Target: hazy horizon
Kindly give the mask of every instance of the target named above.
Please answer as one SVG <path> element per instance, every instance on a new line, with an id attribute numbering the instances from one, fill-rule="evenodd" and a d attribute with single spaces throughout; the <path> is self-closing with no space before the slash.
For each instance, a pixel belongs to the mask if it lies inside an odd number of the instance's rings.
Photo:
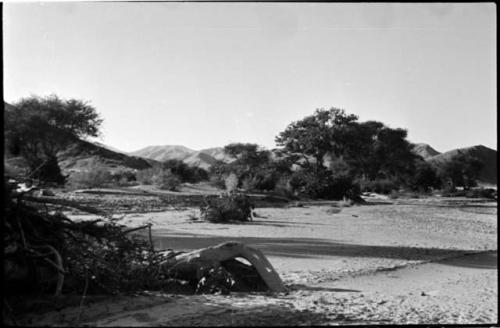
<path id="1" fill-rule="evenodd" d="M 4 101 L 11 103 L 33 94 L 43 96 L 56 93 L 60 97 L 88 100 L 104 118 L 102 143 L 126 152 L 134 151 L 153 145 L 181 145 L 194 150 L 223 146 L 231 142 L 251 142 L 270 148 L 275 148 L 274 137 L 290 123 L 312 114 L 318 108 L 338 107 L 359 116 L 361 121 L 372 120 L 408 130 L 408 139 L 415 143 L 427 143 L 440 152 L 481 144 L 497 150 L 496 55 L 496 9 L 494 3 L 466 4 L 244 3 L 111 3 L 74 2 L 70 3 L 3 3 L 4 41 Z"/>

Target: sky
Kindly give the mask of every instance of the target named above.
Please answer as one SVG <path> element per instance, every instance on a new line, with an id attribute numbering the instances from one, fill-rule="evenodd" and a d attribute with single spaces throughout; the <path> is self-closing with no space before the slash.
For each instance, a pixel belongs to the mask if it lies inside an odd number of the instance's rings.
<path id="1" fill-rule="evenodd" d="M 494 3 L 447 4 L 305 3 L 111 3 L 74 2 L 70 3 L 3 3 L 4 100 L 11 103 L 32 95 L 44 96 L 55 94 L 65 99 L 74 98 L 85 100 L 95 107 L 104 120 L 100 142 L 124 151 L 133 151 L 151 145 L 183 145 L 195 150 L 226 145 L 232 142 L 251 142 L 270 148 L 275 147 L 274 137 L 290 123 L 314 113 L 315 109 L 337 107 L 359 116 L 360 121 L 378 120 L 393 128 L 407 128 L 409 141 L 428 143 L 440 152 L 481 144 L 497 150 L 496 8 Z"/>

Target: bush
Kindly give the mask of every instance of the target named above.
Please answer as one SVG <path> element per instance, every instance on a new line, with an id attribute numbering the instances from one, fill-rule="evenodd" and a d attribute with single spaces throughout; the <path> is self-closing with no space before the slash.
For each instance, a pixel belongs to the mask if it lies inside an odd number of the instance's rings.
<path id="1" fill-rule="evenodd" d="M 116 172 L 112 174 L 112 176 L 113 184 L 119 186 L 129 186 L 136 185 L 137 183 L 136 176 L 133 172 L 129 171 L 124 171 L 120 172 Z"/>
<path id="2" fill-rule="evenodd" d="M 296 197 L 295 196 L 294 191 L 290 183 L 290 177 L 288 176 L 283 176 L 278 179 L 278 180 L 275 185 L 274 190 L 277 194 L 287 197 L 292 198 Z"/>
<path id="3" fill-rule="evenodd" d="M 155 176 L 161 173 L 162 169 L 157 167 L 153 167 L 153 168 L 142 170 L 137 172 L 136 175 L 136 179 L 140 184 L 147 185 L 151 185 L 153 184 L 153 180 Z"/>
<path id="4" fill-rule="evenodd" d="M 464 190 L 443 190 L 442 194 L 440 194 L 444 197 L 457 197 L 478 198 L 485 198 L 495 200 L 497 199 L 497 190 L 490 188 L 474 188 L 476 189 Z"/>
<path id="5" fill-rule="evenodd" d="M 221 196 L 217 198 L 206 198 L 203 204 L 200 208 L 202 219 L 214 223 L 222 223 L 236 221 L 244 222 L 250 219 L 253 206 L 248 197 L 244 194 L 232 192 L 226 195 Z"/>
<path id="6" fill-rule="evenodd" d="M 224 180 L 225 184 L 225 188 L 228 192 L 232 192 L 236 190 L 238 185 L 238 178 L 235 173 L 230 173 Z"/>
<path id="7" fill-rule="evenodd" d="M 177 175 L 172 173 L 170 169 L 164 169 L 157 167 L 139 171 L 136 175 L 136 179 L 142 184 L 147 185 L 156 185 L 159 189 L 166 190 L 177 191 L 181 183 L 181 179 Z"/>
<path id="8" fill-rule="evenodd" d="M 359 182 L 360 188 L 362 192 L 373 192 L 383 194 L 388 194 L 395 190 L 398 190 L 399 188 L 398 184 L 394 181 L 390 179 L 378 179 L 374 180 L 360 180 Z"/>
<path id="9" fill-rule="evenodd" d="M 202 168 L 196 167 L 191 167 L 185 163 L 180 160 L 174 159 L 164 161 L 163 166 L 164 169 L 170 169 L 171 172 L 176 175 L 180 178 L 182 182 L 194 183 L 208 179 L 208 172 Z"/>
<path id="10" fill-rule="evenodd" d="M 391 199 L 404 198 L 420 198 L 428 194 L 421 192 L 417 192 L 409 190 L 401 190 L 403 191 L 396 190 L 392 190 L 389 195 L 390 200 Z"/>
<path id="11" fill-rule="evenodd" d="M 111 172 L 107 169 L 100 163 L 97 161 L 91 161 L 88 165 L 87 169 L 84 171 L 75 172 L 70 175 L 69 181 L 70 185 L 77 187 L 84 188 L 95 188 L 104 187 L 108 186 L 113 183 L 113 178 Z"/>
<path id="12" fill-rule="evenodd" d="M 342 199 L 345 197 L 352 199 L 358 199 L 360 192 L 359 187 L 353 180 L 352 176 L 344 174 L 338 174 L 334 173 L 329 170 L 322 170 L 317 172 L 313 170 L 302 170 L 293 173 L 289 182 L 294 191 L 298 193 L 312 198 L 335 199 Z"/>
<path id="13" fill-rule="evenodd" d="M 211 175 L 209 179 L 209 184 L 217 188 L 224 189 L 226 188 L 225 183 L 225 181 L 223 177 L 219 175 Z"/>
<path id="14" fill-rule="evenodd" d="M 158 188 L 163 190 L 178 191 L 178 189 L 181 183 L 181 179 L 176 175 L 174 174 L 169 170 L 162 170 L 157 174 L 153 176 L 153 184 L 157 186 Z"/>

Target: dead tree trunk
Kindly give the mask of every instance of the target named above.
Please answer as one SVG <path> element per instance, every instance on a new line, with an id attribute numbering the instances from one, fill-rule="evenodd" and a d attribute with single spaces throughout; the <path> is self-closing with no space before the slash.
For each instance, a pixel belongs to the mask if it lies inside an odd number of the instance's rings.
<path id="1" fill-rule="evenodd" d="M 220 266 L 221 262 L 240 257 L 246 259 L 257 271 L 270 290 L 276 292 L 283 292 L 286 290 L 281 279 L 270 263 L 261 251 L 237 242 L 228 242 L 218 245 L 205 248 L 187 253 L 180 254 L 168 259 L 160 264 L 161 269 L 170 272 L 174 272 L 176 276 L 188 279 L 200 279 L 203 275 L 204 269 L 210 267 Z"/>

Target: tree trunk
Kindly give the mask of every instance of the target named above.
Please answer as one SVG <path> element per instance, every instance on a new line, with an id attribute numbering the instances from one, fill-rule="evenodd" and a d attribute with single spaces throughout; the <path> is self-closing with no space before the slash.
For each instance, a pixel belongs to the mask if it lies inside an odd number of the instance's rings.
<path id="1" fill-rule="evenodd" d="M 182 277 L 187 280 L 196 278 L 199 279 L 202 277 L 204 268 L 216 266 L 220 266 L 221 262 L 240 257 L 245 259 L 252 264 L 268 287 L 271 291 L 278 292 L 282 292 L 286 290 L 281 279 L 263 253 L 258 250 L 237 242 L 228 242 L 218 245 L 209 247 L 187 253 L 180 254 L 160 263 L 160 268 L 165 271 L 173 272 L 178 277 Z"/>

